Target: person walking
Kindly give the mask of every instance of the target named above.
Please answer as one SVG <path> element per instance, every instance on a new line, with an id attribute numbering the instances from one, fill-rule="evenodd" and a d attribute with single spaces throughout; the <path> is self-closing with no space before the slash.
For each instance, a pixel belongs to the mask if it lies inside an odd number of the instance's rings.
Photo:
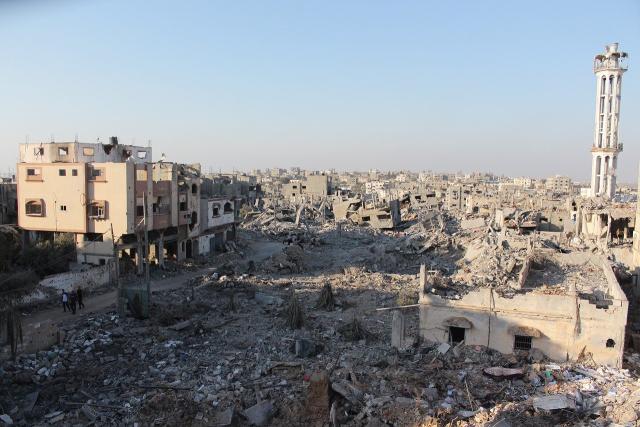
<path id="1" fill-rule="evenodd" d="M 77 291 L 76 289 L 77 304 L 78 302 L 78 309 L 82 309 L 84 308 L 83 297 L 83 292 L 81 287 L 78 287 Z"/>
<path id="2" fill-rule="evenodd" d="M 69 298 L 69 303 L 71 308 L 72 314 L 76 315 L 76 301 L 77 297 L 76 296 L 76 292 L 72 290 L 70 293 Z"/>
<path id="3" fill-rule="evenodd" d="M 62 296 L 62 303 L 64 312 L 66 312 L 68 308 L 69 310 L 70 312 L 71 310 L 71 309 L 69 305 L 69 297 L 68 293 L 64 290 L 63 289 Z"/>

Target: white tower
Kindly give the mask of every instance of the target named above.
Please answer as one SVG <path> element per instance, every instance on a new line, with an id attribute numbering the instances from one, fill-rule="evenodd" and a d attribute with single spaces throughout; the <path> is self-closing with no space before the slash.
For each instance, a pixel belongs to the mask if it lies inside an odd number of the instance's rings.
<path id="1" fill-rule="evenodd" d="M 623 146 L 618 139 L 618 125 L 620 110 L 621 89 L 622 75 L 627 69 L 627 53 L 618 51 L 618 42 L 606 46 L 605 54 L 596 55 L 594 59 L 594 72 L 596 76 L 596 106 L 594 140 L 591 151 L 592 157 L 591 195 L 611 198 L 615 195 L 617 156 L 623 150 Z"/>

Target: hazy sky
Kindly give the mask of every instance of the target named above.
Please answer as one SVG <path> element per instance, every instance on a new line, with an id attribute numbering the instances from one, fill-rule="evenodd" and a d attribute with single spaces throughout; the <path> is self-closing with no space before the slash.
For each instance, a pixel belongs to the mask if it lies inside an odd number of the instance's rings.
<path id="1" fill-rule="evenodd" d="M 640 60 L 640 1 L 371 1 L 282 1 L 0 0 L 0 172 L 14 167 L 20 142 L 62 140 L 96 141 L 116 134 L 122 143 L 152 144 L 157 159 L 163 151 L 169 161 L 198 162 L 217 170 L 299 166 L 314 169 L 399 169 L 451 171 L 490 171 L 511 176 L 565 174 L 585 180 L 590 173 L 595 98 L 592 59 L 608 43 L 617 41 L 632 57 L 623 81 L 620 136 L 626 148 L 619 158 L 619 181 L 635 182 L 640 158 Z"/>

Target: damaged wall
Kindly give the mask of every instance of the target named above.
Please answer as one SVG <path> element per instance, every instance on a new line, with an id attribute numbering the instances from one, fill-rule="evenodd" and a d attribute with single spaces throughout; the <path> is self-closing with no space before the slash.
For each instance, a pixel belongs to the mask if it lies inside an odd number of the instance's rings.
<path id="1" fill-rule="evenodd" d="M 607 308 L 602 308 L 584 295 L 578 296 L 574 291 L 559 295 L 534 293 L 517 294 L 511 298 L 500 297 L 492 288 L 483 288 L 470 292 L 458 300 L 447 299 L 422 291 L 420 298 L 420 335 L 425 339 L 438 342 L 449 342 L 453 319 L 463 318 L 467 320 L 470 327 L 465 329 L 464 340 L 467 345 L 484 345 L 506 354 L 513 353 L 516 335 L 531 337 L 531 347 L 539 349 L 549 357 L 557 361 L 576 360 L 584 348 L 586 352 L 590 352 L 597 363 L 621 368 L 628 303 L 609 265 L 605 263 L 603 268 L 609 286 L 607 300 L 609 304 Z"/>

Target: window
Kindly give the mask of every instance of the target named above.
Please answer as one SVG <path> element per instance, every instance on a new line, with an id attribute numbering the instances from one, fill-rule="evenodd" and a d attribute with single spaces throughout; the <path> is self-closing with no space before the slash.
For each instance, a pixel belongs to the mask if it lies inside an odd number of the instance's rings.
<path id="1" fill-rule="evenodd" d="M 104 258 L 100 258 L 99 261 L 99 265 L 102 266 L 106 265 L 106 259 Z"/>
<path id="2" fill-rule="evenodd" d="M 144 206 L 142 205 L 138 205 L 136 208 L 136 216 L 141 217 L 145 216 L 144 215 Z"/>
<path id="3" fill-rule="evenodd" d="M 72 169 L 72 176 L 78 176 L 78 170 L 76 169 Z"/>
<path id="4" fill-rule="evenodd" d="M 529 336 L 515 335 L 514 342 L 514 350 L 527 350 L 525 351 L 531 350 L 532 346 L 532 337 Z"/>
<path id="5" fill-rule="evenodd" d="M 192 195 L 193 194 L 197 194 L 198 190 L 198 189 L 197 185 L 193 184 L 191 188 Z"/>
<path id="6" fill-rule="evenodd" d="M 224 213 L 232 213 L 233 211 L 232 204 L 230 202 L 226 202 L 224 206 Z"/>
<path id="7" fill-rule="evenodd" d="M 147 181 L 148 176 L 147 171 L 146 169 L 136 169 L 136 180 L 139 181 Z"/>
<path id="8" fill-rule="evenodd" d="M 62 211 L 66 212 L 67 210 L 67 206 L 65 205 L 60 205 L 60 211 Z"/>
<path id="9" fill-rule="evenodd" d="M 179 204 L 179 210 L 182 211 L 186 211 L 187 209 L 187 205 L 186 201 L 181 201 Z"/>
<path id="10" fill-rule="evenodd" d="M 27 201 L 25 207 L 25 211 L 26 215 L 31 216 L 43 216 L 44 210 L 43 201 L 41 200 L 29 200 L 31 201 Z"/>
<path id="11" fill-rule="evenodd" d="M 59 176 L 66 176 L 66 170 L 64 169 L 59 169 Z"/>
<path id="12" fill-rule="evenodd" d="M 94 156 L 94 148 L 90 147 L 84 147 L 83 150 L 83 155 L 86 156 Z"/>
<path id="13" fill-rule="evenodd" d="M 615 346 L 615 341 L 611 338 L 606 341 L 606 347 L 609 348 L 614 348 Z"/>
<path id="14" fill-rule="evenodd" d="M 371 220 L 370 216 L 364 216 L 362 217 L 362 221 L 363 221 L 367 222 Z"/>
<path id="15" fill-rule="evenodd" d="M 106 201 L 93 201 L 88 204 L 88 214 L 89 218 L 96 219 L 106 219 Z"/>
<path id="16" fill-rule="evenodd" d="M 83 240 L 86 242 L 103 242 L 103 234 L 95 233 L 87 233 L 83 235 Z"/>
<path id="17" fill-rule="evenodd" d="M 69 151 L 68 147 L 59 147 L 58 150 L 58 155 L 64 157 L 64 156 L 68 156 Z"/>
<path id="18" fill-rule="evenodd" d="M 106 179 L 105 169 L 103 168 L 92 168 L 90 172 L 90 180 L 97 181 L 105 181 Z"/>
<path id="19" fill-rule="evenodd" d="M 450 326 L 449 329 L 449 340 L 451 344 L 457 344 L 464 341 L 465 339 L 465 329 L 463 328 Z"/>
<path id="20" fill-rule="evenodd" d="M 220 207 L 218 204 L 214 204 L 213 206 L 212 204 L 212 217 L 216 217 L 220 216 L 220 211 L 219 213 Z"/>
<path id="21" fill-rule="evenodd" d="M 42 172 L 41 168 L 28 168 L 27 171 L 27 181 L 42 181 Z"/>
<path id="22" fill-rule="evenodd" d="M 139 160 L 140 159 L 146 159 L 147 155 L 147 152 L 143 150 L 141 150 L 136 153 Z"/>

